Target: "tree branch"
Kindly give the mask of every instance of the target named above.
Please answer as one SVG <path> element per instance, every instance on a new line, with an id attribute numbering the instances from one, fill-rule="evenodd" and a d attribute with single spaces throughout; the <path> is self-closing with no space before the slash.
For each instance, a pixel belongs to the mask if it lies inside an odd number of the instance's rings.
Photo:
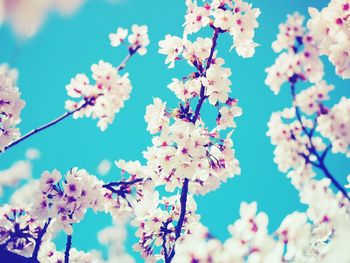
<path id="1" fill-rule="evenodd" d="M 72 235 L 67 235 L 66 247 L 64 255 L 65 255 L 64 258 L 64 263 L 69 263 L 69 255 L 72 243 Z"/>
<path id="2" fill-rule="evenodd" d="M 313 143 L 312 139 L 313 133 L 309 133 L 304 125 L 303 126 L 300 110 L 298 106 L 294 105 L 296 113 L 297 118 L 302 128 L 303 132 L 307 135 L 309 142 L 310 146 L 309 150 L 316 158 L 318 163 L 313 162 L 309 160 L 309 156 L 306 159 L 304 155 L 305 160 L 323 172 L 323 173 L 327 178 L 331 180 L 332 184 L 342 193 L 344 197 L 350 201 L 350 198 L 347 192 L 343 187 L 334 177 L 330 172 L 326 166 L 324 161 L 326 156 L 326 155 L 331 147 L 331 145 L 329 145 L 321 155 L 318 153 Z M 296 100 L 295 86 L 295 83 L 291 83 L 291 91 L 293 99 L 294 104 Z"/>
<path id="3" fill-rule="evenodd" d="M 85 101 L 85 103 L 76 109 L 72 111 L 69 111 L 58 117 L 52 121 L 46 124 L 45 124 L 38 128 L 34 129 L 18 139 L 12 142 L 10 145 L 6 146 L 4 150 L 0 152 L 0 154 L 3 153 L 14 146 L 34 135 L 58 123 L 62 121 L 68 117 L 89 105 L 92 101 Z M 122 61 L 116 69 L 119 71 L 125 68 L 126 64 L 131 58 L 141 47 L 142 46 L 137 46 L 135 49 L 129 48 L 129 52 L 128 54 Z"/>
<path id="4" fill-rule="evenodd" d="M 170 254 L 166 260 L 166 263 L 171 262 L 175 254 L 175 243 L 181 235 L 181 231 L 184 223 L 186 212 L 187 200 L 189 180 L 188 178 L 185 178 L 183 184 L 181 192 L 180 200 L 181 208 L 179 219 L 176 226 L 175 231 L 175 238 L 173 247 Z M 202 106 L 205 101 L 208 97 L 205 94 L 205 85 L 201 85 L 200 96 L 198 103 L 196 107 L 194 116 L 192 120 L 190 120 L 194 125 L 199 117 Z M 220 31 L 218 28 L 214 28 L 212 40 L 212 45 L 209 56 L 207 60 L 206 70 L 208 70 L 213 62 L 213 56 L 217 45 L 217 41 Z M 201 73 L 205 75 L 206 72 L 199 72 Z"/>
<path id="5" fill-rule="evenodd" d="M 143 179 L 141 178 L 137 178 L 137 179 L 130 181 L 125 181 L 111 182 L 103 185 L 103 187 L 108 188 L 106 187 L 113 186 L 128 185 L 132 185 L 143 181 Z"/>
<path id="6" fill-rule="evenodd" d="M 88 104 L 86 101 L 85 103 L 76 109 L 72 111 L 69 111 L 60 116 L 52 121 L 48 123 L 43 125 L 40 127 L 33 130 L 29 132 L 25 135 L 16 140 L 6 147 L 5 148 L 1 153 L 3 153 L 10 148 L 11 148 L 16 145 L 28 138 L 56 124 L 62 121 L 76 112 L 87 106 Z"/>
<path id="7" fill-rule="evenodd" d="M 42 239 L 47 230 L 48 227 L 51 221 L 51 219 L 50 217 L 46 223 L 45 223 L 43 228 L 39 233 L 37 238 L 36 241 L 32 256 L 32 260 L 37 261 L 38 254 L 42 241 Z"/>

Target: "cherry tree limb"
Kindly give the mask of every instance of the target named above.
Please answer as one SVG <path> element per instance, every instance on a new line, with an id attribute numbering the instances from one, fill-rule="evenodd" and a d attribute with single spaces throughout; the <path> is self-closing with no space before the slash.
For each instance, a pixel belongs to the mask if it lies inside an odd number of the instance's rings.
<path id="1" fill-rule="evenodd" d="M 84 108 L 88 106 L 89 105 L 93 105 L 91 100 L 86 98 L 85 102 L 81 106 L 76 109 L 72 111 L 68 111 L 63 114 L 55 119 L 39 127 L 34 129 L 18 139 L 14 141 L 10 144 L 6 146 L 4 150 L 0 152 L 0 154 L 3 153 L 21 142 L 42 131 L 61 122 L 70 116 Z M 127 63 L 132 57 L 141 47 L 142 46 L 138 46 L 135 48 L 129 48 L 129 50 L 128 54 L 116 68 L 118 72 L 123 69 L 124 69 Z"/>
<path id="2" fill-rule="evenodd" d="M 312 139 L 313 133 L 314 132 L 310 133 L 303 124 L 300 110 L 298 106 L 294 105 L 298 122 L 301 126 L 302 130 L 306 135 L 308 139 L 310 145 L 309 150 L 316 158 L 317 162 L 310 161 L 308 156 L 303 155 L 304 159 L 309 163 L 323 172 L 323 173 L 327 178 L 331 180 L 332 184 L 341 192 L 344 197 L 350 201 L 350 198 L 346 191 L 343 187 L 330 172 L 325 164 L 325 158 L 328 152 L 331 147 L 331 145 L 327 146 L 327 147 L 324 152 L 320 155 L 316 149 L 314 145 Z M 291 83 L 291 91 L 294 103 L 295 103 L 296 99 L 295 87 L 295 83 Z"/>
<path id="3" fill-rule="evenodd" d="M 173 247 L 169 256 L 165 258 L 166 263 L 170 263 L 175 255 L 175 243 L 181 235 L 181 231 L 185 220 L 186 210 L 188 191 L 189 179 L 185 177 L 183 184 L 181 192 L 180 201 L 181 208 L 180 209 L 180 214 L 179 219 L 175 228 L 175 238 Z M 207 98 L 205 94 L 205 87 L 202 83 L 201 87 L 199 100 L 195 110 L 194 117 L 188 121 L 191 121 L 194 125 L 199 118 L 201 107 L 202 109 L 203 104 Z M 215 28 L 214 29 L 212 40 L 212 45 L 205 70 L 208 70 L 213 62 L 213 58 L 214 54 L 217 44 L 218 37 L 221 29 Z M 205 76 L 206 72 L 201 71 L 200 74 Z"/>
<path id="4" fill-rule="evenodd" d="M 64 263 L 69 263 L 69 255 L 72 244 L 72 235 L 67 235 L 66 247 L 64 255 Z"/>
<path id="5" fill-rule="evenodd" d="M 34 249 L 32 255 L 32 260 L 37 261 L 38 253 L 40 249 L 40 247 L 42 243 L 42 239 L 46 232 L 49 225 L 51 221 L 51 218 L 49 218 L 47 222 L 44 225 L 43 229 L 40 231 L 36 240 Z"/>

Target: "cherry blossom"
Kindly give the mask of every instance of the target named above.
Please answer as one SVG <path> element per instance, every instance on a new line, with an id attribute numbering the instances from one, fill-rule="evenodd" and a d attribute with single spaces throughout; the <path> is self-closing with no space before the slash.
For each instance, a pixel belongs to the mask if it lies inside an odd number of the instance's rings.
<path id="1" fill-rule="evenodd" d="M 345 198 L 349 198 L 345 190 L 330 172 L 325 164 L 325 160 L 328 150 L 332 148 L 332 152 L 340 152 L 347 153 L 346 130 L 346 120 L 349 114 L 345 112 L 340 113 L 344 119 L 340 124 L 336 124 L 339 128 L 332 127 L 333 123 L 329 118 L 327 126 L 327 117 L 330 110 L 324 105 L 324 101 L 329 99 L 328 93 L 335 88 L 321 79 L 316 80 L 307 74 L 313 71 L 307 71 L 291 70 L 288 74 L 281 78 L 281 74 L 275 72 L 280 66 L 284 71 L 288 68 L 291 69 L 288 59 L 284 59 L 266 70 L 268 74 L 267 78 L 265 82 L 272 90 L 276 94 L 278 94 L 280 87 L 283 83 L 288 81 L 290 85 L 290 89 L 293 101 L 293 108 L 287 109 L 281 112 L 273 113 L 268 124 L 269 128 L 267 134 L 271 139 L 272 144 L 276 145 L 275 153 L 275 161 L 282 172 L 287 172 L 293 170 L 302 169 L 297 173 L 302 174 L 311 172 L 310 166 L 321 170 L 326 177 L 328 177 Z M 303 18 L 296 13 L 292 16 L 288 16 L 287 24 L 280 25 L 280 32 L 273 46 L 278 51 L 284 48 L 288 50 L 288 53 L 283 53 L 277 60 L 285 56 L 292 59 L 300 54 L 300 48 L 303 47 L 304 56 L 308 45 L 303 38 L 304 36 L 311 44 L 312 38 L 305 33 L 303 36 L 298 36 L 307 30 L 302 27 Z M 299 81 L 307 81 L 316 84 L 297 93 L 297 85 Z M 323 66 L 321 67 L 314 67 L 315 76 L 323 77 Z M 314 131 L 320 131 L 321 127 L 323 128 L 322 138 Z M 327 146 L 325 138 L 329 139 L 331 143 Z M 317 59 L 320 61 L 318 52 L 316 53 Z M 342 102 L 347 105 L 345 97 Z M 319 52 L 317 46 L 315 51 Z M 336 133 L 335 137 L 332 133 Z M 337 108 L 340 106 L 333 106 Z"/>
<path id="2" fill-rule="evenodd" d="M 331 262 L 331 259 L 339 258 L 342 262 L 346 262 L 349 258 L 346 252 L 345 246 L 341 246 L 340 241 L 347 242 L 344 234 L 349 232 L 349 217 L 343 219 L 339 225 L 340 232 L 336 231 L 333 239 L 324 238 L 322 227 L 321 225 L 308 223 L 309 218 L 306 213 L 298 212 L 294 212 L 286 216 L 279 227 L 275 232 L 270 234 L 267 229 L 268 219 L 267 215 L 262 212 L 257 213 L 257 202 L 249 203 L 242 202 L 240 208 L 240 218 L 228 227 L 231 236 L 223 242 L 211 236 L 207 228 L 199 224 L 192 227 L 191 234 L 183 237 L 178 243 L 177 252 L 174 258 L 174 262 L 221 262 L 225 263 L 234 262 L 274 262 L 278 263 L 285 262 Z M 336 245 L 340 245 L 338 252 L 341 254 L 336 256 L 331 249 L 335 249 Z"/>
<path id="3" fill-rule="evenodd" d="M 129 54 L 117 69 L 111 64 L 102 60 L 91 66 L 92 76 L 94 83 L 90 83 L 89 77 L 84 74 L 77 74 L 66 87 L 69 96 L 77 100 L 67 100 L 65 106 L 66 109 L 73 113 L 73 118 L 91 117 L 98 120 L 97 126 L 103 131 L 107 130 L 108 125 L 112 123 L 116 114 L 124 107 L 124 102 L 130 98 L 131 86 L 128 73 L 120 76 L 119 71 L 124 68 L 127 60 L 137 52 L 143 56 L 146 52 L 146 47 L 149 43 L 147 32 L 147 26 L 132 25 L 132 33 L 128 38 L 130 45 L 128 48 Z M 118 46 L 122 38 L 126 38 L 127 30 L 119 28 L 116 34 L 110 34 L 111 46 Z"/>
<path id="4" fill-rule="evenodd" d="M 296 102 L 295 100 L 296 105 L 300 108 L 300 110 L 309 115 L 311 115 L 318 112 L 322 112 L 324 109 L 322 102 L 329 100 L 329 96 L 328 93 L 334 89 L 334 85 L 328 85 L 325 81 L 322 81 L 315 83 L 315 85 L 303 90 L 298 94 L 296 96 Z"/>
<path id="5" fill-rule="evenodd" d="M 343 233 L 347 233 L 350 228 L 350 199 L 347 192 L 338 181 L 338 177 L 330 172 L 325 162 L 326 157 L 330 148 L 335 153 L 340 152 L 348 154 L 347 130 L 346 125 L 348 121 L 349 114 L 346 110 L 349 104 L 348 99 L 343 97 L 339 103 L 330 108 L 324 104 L 329 98 L 329 92 L 334 89 L 334 85 L 329 85 L 322 79 L 323 73 L 323 67 L 316 66 L 310 71 L 296 67 L 290 62 L 307 49 L 303 36 L 313 42 L 313 37 L 303 27 L 303 17 L 297 14 L 288 17 L 287 23 L 280 25 L 280 32 L 272 47 L 278 52 L 285 48 L 287 53 L 282 53 L 276 61 L 275 65 L 267 69 L 268 76 L 266 82 L 276 94 L 285 82 L 289 82 L 293 103 L 293 107 L 272 114 L 268 125 L 269 129 L 267 134 L 271 139 L 271 143 L 276 146 L 274 160 L 278 165 L 279 170 L 286 173 L 292 184 L 299 191 L 300 203 L 307 205 L 306 213 L 294 212 L 286 217 L 277 231 L 279 237 L 286 245 L 283 260 L 297 262 L 331 262 L 335 259 L 345 262 L 349 260 L 348 253 L 338 242 L 346 242 Z M 314 84 L 305 88 L 296 85 L 301 81 L 306 81 Z M 318 180 L 316 176 L 319 170 L 326 178 Z M 322 52 L 316 44 L 317 58 Z M 335 246 L 339 246 L 338 255 L 334 255 Z M 332 192 L 331 183 L 338 192 Z M 299 59 L 297 65 L 302 65 Z M 316 78 L 312 77 L 319 75 L 320 79 Z M 308 75 L 313 70 L 312 76 Z"/>
<path id="6" fill-rule="evenodd" d="M 66 16 L 71 15 L 78 11 L 81 6 L 85 3 L 85 0 L 18 0 L 14 1 L 2 0 L 0 3 L 0 25 L 5 22 L 10 24 L 15 34 L 16 34 L 20 37 L 31 37 L 37 33 L 42 26 L 45 21 L 47 16 L 52 12 L 56 12 L 61 15 Z"/>
<path id="7" fill-rule="evenodd" d="M 104 176 L 104 175 L 108 174 L 111 168 L 111 163 L 110 161 L 105 159 L 106 160 L 102 160 L 99 164 L 97 168 L 97 170 L 99 174 Z"/>
<path id="8" fill-rule="evenodd" d="M 258 26 L 257 18 L 260 14 L 260 10 L 257 8 L 252 8 L 252 5 L 240 0 L 235 2 L 227 1 L 202 1 L 204 2 L 203 6 L 198 6 L 197 1 L 188 0 L 186 1 L 187 9 L 187 13 L 185 17 L 185 27 L 184 34 L 190 34 L 197 33 L 200 29 L 209 25 L 224 31 L 229 32 L 233 39 L 233 44 L 231 49 L 235 48 L 238 55 L 244 57 L 253 57 L 255 48 L 259 45 L 253 42 L 254 31 Z"/>
<path id="9" fill-rule="evenodd" d="M 16 127 L 21 121 L 20 115 L 25 103 L 20 97 L 19 89 L 12 84 L 12 80 L 2 75 L 0 75 L 0 122 L 0 151 L 2 151 L 15 140 L 20 137 L 20 133 L 18 128 Z"/>
<path id="10" fill-rule="evenodd" d="M 113 122 L 115 114 L 124 106 L 124 101 L 130 98 L 131 84 L 127 73 L 122 76 L 119 75 L 118 72 L 110 63 L 100 60 L 98 64 L 93 64 L 91 68 L 93 74 L 93 78 L 96 82 L 95 84 L 91 85 L 88 77 L 84 74 L 79 74 L 71 80 L 70 84 L 66 86 L 69 95 L 73 98 L 81 99 L 77 102 L 70 100 L 66 100 L 66 110 L 73 111 L 80 108 L 82 108 L 73 114 L 73 118 L 80 118 L 85 116 L 99 119 L 97 126 L 103 131 L 107 129 L 107 126 Z"/>
<path id="11" fill-rule="evenodd" d="M 12 207 L 6 205 L 1 207 L 0 208 L 0 244 L 10 251 L 20 254 L 24 256 L 28 256 L 32 255 L 36 240 L 44 225 L 34 217 L 31 217 L 28 212 L 20 208 Z"/>
<path id="12" fill-rule="evenodd" d="M 324 74 L 323 69 L 323 64 L 319 56 L 319 49 L 312 36 L 303 26 L 304 17 L 297 13 L 288 16 L 286 23 L 279 25 L 280 31 L 275 42 L 272 45 L 275 52 L 280 54 L 275 61 L 274 65 L 266 69 L 267 77 L 264 83 L 276 94 L 278 94 L 282 85 L 287 82 L 299 80 L 308 81 L 312 83 L 315 83 L 321 80 Z"/>
<path id="13" fill-rule="evenodd" d="M 34 148 L 30 148 L 26 150 L 25 154 L 27 159 L 30 160 L 35 160 L 40 158 L 40 151 L 38 149 Z"/>
<path id="14" fill-rule="evenodd" d="M 199 217 L 196 212 L 195 194 L 205 194 L 218 188 L 220 184 L 240 173 L 239 163 L 235 156 L 231 137 L 232 131 L 236 127 L 235 118 L 241 115 L 242 111 L 238 104 L 238 100 L 230 97 L 231 87 L 231 70 L 224 67 L 225 60 L 217 56 L 216 48 L 218 36 L 227 32 L 235 37 L 235 45 L 241 56 L 240 48 L 255 45 L 252 39 L 254 35 L 254 29 L 257 25 L 256 18 L 259 14 L 259 9 L 252 9 L 250 5 L 240 1 L 234 4 L 228 1 L 222 3 L 212 2 L 207 2 L 202 6 L 197 6 L 197 2 L 187 1 L 187 12 L 183 38 L 167 34 L 159 43 L 159 53 L 166 56 L 165 63 L 174 68 L 176 61 L 184 60 L 191 66 L 194 71 L 180 79 L 174 78 L 168 87 L 176 96 L 180 100 L 179 105 L 173 108 L 167 103 L 158 98 L 153 98 L 153 104 L 147 106 L 145 117 L 147 124 L 147 130 L 153 135 L 152 144 L 143 154 L 147 163 L 118 161 L 117 165 L 133 178 L 141 178 L 148 189 L 143 188 L 142 194 L 136 202 L 130 202 L 134 216 L 132 223 L 137 227 L 136 236 L 140 239 L 134 247 L 144 257 L 147 262 L 162 260 L 169 262 L 176 258 L 177 241 L 192 234 L 192 229 L 198 226 Z M 201 109 L 205 101 L 217 111 L 216 119 L 217 125 L 212 128 L 207 127 L 201 113 Z M 201 28 L 209 26 L 213 32 L 212 38 L 196 37 L 193 42 L 188 35 L 198 32 Z M 164 185 L 167 194 L 162 195 L 158 189 Z M 238 21 L 227 21 L 226 16 L 231 16 Z M 214 22 L 210 22 L 210 16 L 214 17 Z M 182 193 L 175 193 L 178 189 Z"/>
<path id="15" fill-rule="evenodd" d="M 350 148 L 349 150 L 350 142 L 350 99 L 348 98 L 342 97 L 340 101 L 330 109 L 325 111 L 318 119 L 318 129 L 322 135 L 330 140 L 332 144 L 332 151 L 335 153 L 345 153 L 350 158 Z"/>
<path id="16" fill-rule="evenodd" d="M 184 43 L 185 41 L 181 38 L 175 36 L 171 36 L 169 34 L 165 36 L 165 39 L 160 41 L 159 44 L 160 47 L 159 52 L 161 54 L 167 55 L 167 57 L 165 61 L 166 64 L 170 63 L 169 68 L 173 68 L 175 66 L 174 62 L 178 59 L 182 52 L 184 47 Z"/>
<path id="17" fill-rule="evenodd" d="M 133 33 L 128 36 L 128 40 L 130 44 L 129 50 L 137 51 L 137 53 L 141 55 L 146 55 L 147 51 L 146 47 L 148 46 L 150 42 L 148 36 L 148 27 L 145 25 L 140 26 L 135 24 L 131 28 L 132 32 Z"/>
<path id="18" fill-rule="evenodd" d="M 166 115 L 166 105 L 165 101 L 164 104 L 161 99 L 157 98 L 154 98 L 154 104 L 148 105 L 146 108 L 145 120 L 148 124 L 147 130 L 152 134 L 158 133 L 160 131 L 169 124 L 169 119 Z"/>
<path id="19" fill-rule="evenodd" d="M 53 223 L 53 227 L 64 230 L 69 235 L 73 232 L 72 225 L 82 220 L 87 209 L 91 208 L 95 211 L 100 211 L 104 210 L 103 202 L 104 192 L 102 187 L 103 183 L 87 173 L 86 170 L 80 170 L 77 168 L 73 168 L 65 175 L 63 183 L 61 182 L 62 176 L 59 171 L 53 170 L 51 173 L 47 171 L 42 174 L 39 186 L 40 191 L 37 195 L 36 201 L 32 210 L 32 214 L 43 219 L 53 218 L 57 219 Z"/>
<path id="20" fill-rule="evenodd" d="M 333 175 L 325 162 L 329 152 L 349 154 L 350 100 L 345 97 L 331 107 L 330 93 L 335 87 L 323 80 L 323 64 L 319 56 L 324 52 L 318 37 L 313 36 L 313 21 L 309 22 L 310 33 L 303 25 L 305 18 L 297 13 L 287 16 L 287 21 L 279 26 L 279 32 L 272 46 L 276 53 L 280 53 L 273 66 L 267 69 L 266 83 L 276 95 L 285 83 L 290 84 L 291 106 L 273 113 L 268 123 L 268 134 L 274 147 L 274 160 L 279 170 L 285 174 L 299 194 L 300 203 L 306 206 L 302 211 L 293 211 L 285 216 L 275 231 L 269 231 L 269 216 L 258 210 L 258 202 L 242 202 L 239 209 L 239 217 L 228 226 L 229 238 L 219 241 L 202 222 L 197 210 L 196 197 L 216 190 L 230 178 L 240 174 L 240 165 L 236 157 L 232 136 L 237 128 L 236 118 L 243 114 L 231 84 L 231 69 L 225 66 L 225 60 L 219 56 L 218 38 L 227 35 L 234 40 L 233 46 L 240 57 L 252 57 L 257 45 L 253 40 L 260 11 L 247 2 L 227 0 L 198 1 L 186 0 L 186 11 L 183 37 L 167 35 L 159 43 L 159 53 L 166 56 L 165 63 L 172 67 L 183 61 L 189 66 L 189 72 L 184 76 L 172 79 L 168 87 L 178 100 L 176 105 L 154 96 L 153 102 L 146 107 L 144 118 L 152 138 L 150 145 L 143 152 L 143 161 L 116 160 L 115 164 L 121 171 L 119 179 L 106 183 L 85 170 L 74 167 L 64 174 L 57 170 L 43 172 L 39 180 L 31 180 L 14 192 L 8 204 L 0 207 L 0 250 L 12 252 L 34 262 L 136 262 L 125 250 L 126 224 L 130 222 L 134 227 L 137 240 L 133 247 L 148 262 L 217 262 L 221 263 L 244 262 L 278 263 L 287 262 L 349 262 L 348 244 L 350 231 L 350 196 L 347 190 L 350 186 L 339 183 L 340 175 Z M 127 45 L 128 54 L 118 67 L 102 60 L 91 66 L 91 78 L 84 74 L 77 74 L 66 87 L 71 100 L 66 101 L 67 114 L 40 128 L 44 129 L 71 115 L 76 118 L 89 117 L 98 119 L 98 127 L 104 131 L 129 97 L 131 86 L 127 73 L 119 75 L 128 60 L 137 53 L 143 56 L 149 43 L 147 26 L 133 25 L 130 30 L 119 28 L 108 36 L 112 46 Z M 99 242 L 108 247 L 108 258 L 94 250 L 86 252 L 72 247 L 74 225 L 82 221 L 89 209 L 109 214 L 113 219 L 113 226 L 101 230 L 98 235 Z M 20 180 L 30 178 L 23 172 L 30 170 L 30 161 L 40 156 L 38 151 L 32 149 L 26 153 L 28 161 L 18 162 L 2 173 L 0 186 L 13 186 Z M 327 12 L 326 18 L 348 12 L 347 0 L 338 0 L 317 15 L 319 20 Z M 52 239 L 61 230 L 67 235 L 65 251 L 58 250 Z M 57 4 L 64 12 L 76 9 L 83 1 L 77 0 L 71 3 L 62 0 Z M 111 162 L 103 159 L 96 169 L 101 176 L 110 172 Z M 19 100 L 18 90 L 12 88 L 14 81 L 6 79 L 0 87 L 14 92 L 13 98 Z M 18 121 L 21 108 L 13 110 L 4 102 L 4 117 L 12 117 L 14 110 Z M 347 17 L 341 17 L 335 23 L 346 25 Z M 193 36 L 202 30 L 213 35 Z M 338 3 L 338 9 L 327 11 L 334 3 Z M 2 74 L 10 77 L 6 68 Z M 340 47 L 335 52 L 342 52 Z"/>
<path id="21" fill-rule="evenodd" d="M 349 27 L 350 5 L 349 1 L 345 0 L 331 0 L 326 7 L 325 7 L 320 11 L 314 8 L 309 7 L 309 13 L 311 17 L 308 22 L 307 25 L 312 35 L 317 42 L 320 49 L 320 55 L 326 55 L 335 67 L 335 70 L 338 75 L 345 79 L 350 78 L 350 55 L 349 51 L 350 41 L 350 31 Z"/>
<path id="22" fill-rule="evenodd" d="M 117 33 L 111 33 L 109 34 L 109 38 L 111 42 L 111 46 L 116 47 L 117 47 L 122 43 L 123 43 L 125 38 L 126 38 L 128 34 L 128 30 L 123 28 L 119 27 L 116 32 Z"/>
<path id="23" fill-rule="evenodd" d="M 39 252 L 38 258 L 39 262 L 46 262 L 50 263 L 65 262 L 65 253 L 58 250 L 56 250 L 56 246 L 51 242 L 43 242 L 42 247 Z M 71 248 L 69 254 L 69 262 L 80 262 L 84 263 L 95 262 L 99 262 L 97 263 L 104 262 L 99 258 L 101 258 L 99 253 L 95 253 L 94 251 L 88 252 L 81 251 L 76 249 L 77 248 Z"/>

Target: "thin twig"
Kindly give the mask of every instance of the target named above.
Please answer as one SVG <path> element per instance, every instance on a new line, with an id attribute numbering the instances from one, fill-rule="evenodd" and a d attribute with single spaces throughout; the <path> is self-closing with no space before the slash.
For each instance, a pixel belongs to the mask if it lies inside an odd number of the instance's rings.
<path id="1" fill-rule="evenodd" d="M 25 135 L 16 140 L 9 145 L 5 147 L 5 149 L 0 153 L 3 153 L 10 148 L 11 148 L 16 145 L 35 134 L 39 133 L 39 132 L 48 128 L 62 121 L 76 112 L 87 106 L 88 104 L 86 101 L 85 103 L 76 109 L 72 111 L 69 111 L 60 116 L 52 121 L 48 122 L 50 123 L 45 124 L 40 127 L 33 130 L 29 132 Z"/>
<path id="2" fill-rule="evenodd" d="M 126 185 L 132 185 L 143 181 L 143 179 L 141 178 L 137 178 L 137 179 L 130 181 L 125 181 L 111 182 L 107 184 L 104 184 L 103 187 L 115 186 Z"/>
<path id="3" fill-rule="evenodd" d="M 137 46 L 137 47 L 133 49 L 131 48 L 129 49 L 129 53 L 123 60 L 119 65 L 120 66 L 116 67 L 117 71 L 119 71 L 125 68 L 126 64 L 131 58 L 141 47 L 142 46 Z"/>

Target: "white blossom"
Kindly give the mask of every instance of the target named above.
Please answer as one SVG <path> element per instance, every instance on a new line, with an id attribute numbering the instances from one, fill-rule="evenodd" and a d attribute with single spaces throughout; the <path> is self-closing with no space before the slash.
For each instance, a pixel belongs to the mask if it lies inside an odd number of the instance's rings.
<path id="1" fill-rule="evenodd" d="M 350 144 L 350 99 L 342 97 L 338 104 L 334 105 L 328 112 L 318 117 L 318 129 L 322 135 L 330 140 L 332 144 L 332 151 L 335 153 L 344 153 L 348 156 L 350 156 L 350 152 L 349 148 Z"/>
<path id="2" fill-rule="evenodd" d="M 343 78 L 346 79 L 350 78 L 350 52 L 349 48 L 350 44 L 350 22 L 349 18 L 350 12 L 350 4 L 348 0 L 331 0 L 326 7 L 325 7 L 320 11 L 314 8 L 309 7 L 309 13 L 311 17 L 308 22 L 307 25 L 320 48 L 320 53 L 327 56 L 331 62 L 335 67 L 336 73 Z"/>
<path id="3" fill-rule="evenodd" d="M 18 128 L 16 127 L 21 121 L 20 115 L 25 103 L 20 97 L 19 89 L 12 84 L 12 80 L 0 74 L 0 152 L 4 150 L 7 146 L 20 137 L 20 133 Z"/>

